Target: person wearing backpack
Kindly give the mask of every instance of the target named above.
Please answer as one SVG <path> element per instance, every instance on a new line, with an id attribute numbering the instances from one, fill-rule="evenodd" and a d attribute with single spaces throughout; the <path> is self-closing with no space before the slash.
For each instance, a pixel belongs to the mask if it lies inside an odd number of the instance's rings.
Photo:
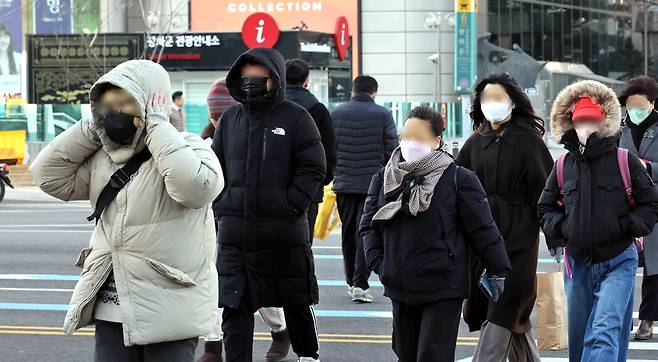
<path id="1" fill-rule="evenodd" d="M 401 133 L 400 147 L 396 148 L 386 166 L 372 177 L 360 227 L 368 267 L 378 274 L 393 307 L 393 349 L 401 362 L 429 361 L 440 362 L 454 360 L 462 303 L 469 291 L 469 258 L 472 252 L 480 258 L 487 269 L 488 279 L 491 283 L 492 300 L 496 301 L 504 294 L 505 280 L 511 269 L 504 241 L 494 222 L 484 191 L 476 174 L 463 167 L 458 167 L 442 146 L 443 121 L 438 113 L 427 107 L 417 107 L 410 112 Z"/>
<path id="2" fill-rule="evenodd" d="M 642 162 L 634 155 L 618 148 L 621 109 L 614 91 L 603 84 L 595 81 L 585 80 L 573 84 L 561 91 L 554 102 L 550 117 L 552 136 L 555 141 L 563 144 L 568 153 L 559 159 L 549 177 L 539 202 L 538 212 L 551 254 L 560 262 L 563 250 L 565 269 L 564 278 L 568 304 L 569 361 L 626 361 L 629 339 L 632 323 L 633 294 L 638 255 L 635 239 L 649 234 L 658 220 L 658 193 Z"/>
<path id="3" fill-rule="evenodd" d="M 658 179 L 658 145 L 656 141 L 658 129 L 658 112 L 654 109 L 655 101 L 658 97 L 658 85 L 652 77 L 646 76 L 640 76 L 630 80 L 622 91 L 619 97 L 620 103 L 626 107 L 626 114 L 621 131 L 620 146 L 626 148 L 632 153 L 640 158 L 654 180 Z M 644 249 L 640 256 L 640 263 L 643 268 L 643 277 L 641 290 L 642 300 L 639 309 L 639 318 L 641 322 L 634 336 L 635 340 L 650 340 L 653 336 L 653 327 L 654 321 L 658 320 L 658 231 L 655 227 L 653 232 L 645 238 Z"/>

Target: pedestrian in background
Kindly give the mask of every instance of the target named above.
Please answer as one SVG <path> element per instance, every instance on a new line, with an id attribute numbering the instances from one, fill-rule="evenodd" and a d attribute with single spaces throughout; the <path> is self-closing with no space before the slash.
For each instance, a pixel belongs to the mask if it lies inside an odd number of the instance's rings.
<path id="1" fill-rule="evenodd" d="M 271 307 L 269 308 L 260 308 L 259 313 L 265 324 L 269 327 L 272 339 L 272 343 L 265 355 L 265 359 L 274 361 L 284 359 L 288 355 L 290 347 L 290 337 L 285 322 L 284 313 L 282 308 Z M 207 97 L 207 104 L 210 121 L 206 128 L 202 131 L 202 138 L 211 145 L 216 128 L 223 113 L 229 108 L 239 103 L 232 98 L 227 87 L 225 78 L 221 78 L 213 83 Z M 204 353 L 196 362 L 222 362 L 222 344 L 223 334 L 221 329 L 222 319 L 222 309 L 219 308 L 218 318 L 214 328 L 205 338 Z M 213 210 L 215 213 L 215 221 L 217 224 L 217 211 Z"/>
<path id="2" fill-rule="evenodd" d="M 278 51 L 268 48 L 253 48 L 242 54 L 231 67 L 226 80 L 230 95 L 242 104 L 231 107 L 223 114 L 213 140 L 213 148 L 226 172 L 226 187 L 216 204 L 215 210 L 218 217 L 218 264 L 220 279 L 220 305 L 224 307 L 222 324 L 226 362 L 244 362 L 252 360 L 254 324 L 254 312 L 262 307 L 283 307 L 292 347 L 302 362 L 319 360 L 319 345 L 313 305 L 318 303 L 319 293 L 309 235 L 307 209 L 325 177 L 325 156 L 317 127 L 307 111 L 295 103 L 285 100 L 285 70 L 284 59 Z"/>
<path id="3" fill-rule="evenodd" d="M 168 94 L 170 90 L 169 76 L 162 66 L 148 60 L 131 60 L 118 65 L 100 78 L 92 87 L 89 94 L 93 119 L 80 121 L 55 138 L 37 157 L 31 167 L 32 176 L 43 191 L 64 201 L 90 199 L 97 223 L 91 238 L 91 247 L 82 251 L 77 264 L 84 268 L 74 290 L 64 324 L 66 334 L 95 323 L 95 362 L 164 362 L 193 362 L 199 335 L 206 335 L 212 328 L 217 314 L 217 272 L 212 261 L 216 252 L 210 203 L 217 197 L 224 185 L 220 164 L 209 146 L 196 135 L 179 133 L 169 122 Z M 142 160 L 138 170 L 128 178 L 114 172 L 136 159 Z M 116 196 L 107 196 L 110 189 L 117 191 Z"/>
<path id="4" fill-rule="evenodd" d="M 646 76 L 641 76 L 630 80 L 622 91 L 619 97 L 620 102 L 626 109 L 626 114 L 621 131 L 620 147 L 627 149 L 641 160 L 654 180 L 658 180 L 658 143 L 654 142 L 658 132 L 658 113 L 654 109 L 656 99 L 658 95 L 658 85 L 653 78 Z M 641 291 L 642 299 L 639 309 L 639 318 L 641 322 L 634 336 L 636 340 L 650 340 L 653 335 L 653 324 L 658 318 L 658 232 L 654 226 L 654 231 L 644 239 L 644 249 L 640 254 L 640 264 L 644 267 Z"/>
<path id="5" fill-rule="evenodd" d="M 309 85 L 309 64 L 300 59 L 294 59 L 286 61 L 286 95 L 287 99 L 300 105 L 307 110 L 315 122 L 321 136 L 323 147 L 325 151 L 327 169 L 325 180 L 321 186 L 330 184 L 334 177 L 334 171 L 336 164 L 336 142 L 334 126 L 329 112 L 325 105 L 320 102 L 308 89 Z M 314 227 L 318 212 L 318 205 L 322 202 L 323 196 L 323 187 L 320 187 L 312 201 L 308 213 L 308 218 L 310 233 L 310 241 L 313 242 Z"/>
<path id="6" fill-rule="evenodd" d="M 333 189 L 337 196 L 337 206 L 342 224 L 342 248 L 346 281 L 348 285 L 348 293 L 355 303 L 371 303 L 374 299 L 369 290 L 368 280 L 371 273 L 365 261 L 362 238 L 359 233 L 359 225 L 372 176 L 380 170 L 388 161 L 393 151 L 398 145 L 397 130 L 390 111 L 374 102 L 378 88 L 377 82 L 373 77 L 363 75 L 354 78 L 352 96 L 350 101 L 335 108 L 331 114 L 336 127 L 337 159 L 335 178 Z"/>
<path id="7" fill-rule="evenodd" d="M 658 219 L 658 193 L 642 162 L 633 153 L 628 153 L 627 162 L 632 189 L 633 207 L 625 190 L 618 150 L 621 109 L 614 91 L 601 83 L 589 80 L 572 84 L 558 94 L 551 110 L 551 129 L 553 140 L 564 145 L 568 153 L 563 160 L 561 182 L 555 167 L 549 178 L 539 203 L 539 215 L 552 254 L 560 255 L 560 249 L 566 246 L 564 279 L 568 305 L 569 361 L 626 361 L 629 340 L 632 324 L 633 296 L 638 257 L 634 238 L 650 234 Z"/>
<path id="8" fill-rule="evenodd" d="M 494 219 L 506 243 L 507 252 L 512 264 L 511 274 L 506 279 L 505 292 L 497 303 L 489 300 L 476 286 L 485 266 L 475 257 L 471 266 L 471 293 L 465 305 L 464 317 L 471 331 L 481 330 L 479 343 L 474 356 L 474 361 L 539 361 L 539 355 L 533 335 L 530 317 L 536 298 L 536 276 L 539 242 L 539 221 L 537 217 L 537 202 L 552 166 L 552 158 L 542 138 L 544 133 L 543 120 L 535 113 L 527 96 L 514 79 L 506 74 L 496 74 L 483 78 L 476 86 L 471 114 L 475 131 L 459 152 L 457 163 L 475 172 L 484 187 Z"/>
<path id="9" fill-rule="evenodd" d="M 180 133 L 186 131 L 186 118 L 185 114 L 183 110 L 184 102 L 183 91 L 177 91 L 172 94 L 172 102 L 173 100 L 171 115 L 170 117 L 171 123 Z"/>
<path id="10" fill-rule="evenodd" d="M 454 361 L 462 303 L 468 292 L 469 256 L 472 250 L 487 268 L 493 286 L 494 300 L 504 295 L 505 277 L 511 269 L 503 238 L 497 228 L 485 199 L 486 195 L 476 175 L 465 168 L 456 166 L 451 155 L 443 150 L 443 121 L 438 113 L 427 107 L 417 107 L 410 112 L 401 133 L 400 147 L 395 150 L 386 166 L 373 177 L 361 223 L 366 258 L 369 268 L 377 273 L 393 306 L 393 349 L 401 362 L 429 361 Z"/>

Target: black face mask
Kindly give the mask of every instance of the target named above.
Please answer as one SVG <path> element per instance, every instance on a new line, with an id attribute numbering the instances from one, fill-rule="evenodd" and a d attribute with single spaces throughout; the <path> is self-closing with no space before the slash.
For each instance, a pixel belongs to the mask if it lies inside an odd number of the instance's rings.
<path id="1" fill-rule="evenodd" d="M 269 77 L 243 77 L 242 80 L 241 89 L 248 101 L 251 100 L 256 100 L 263 97 L 268 93 L 267 84 Z"/>
<path id="2" fill-rule="evenodd" d="M 104 117 L 104 127 L 109 138 L 116 143 L 124 145 L 130 144 L 138 128 L 134 124 L 134 116 L 120 112 L 116 112 L 110 111 Z"/>

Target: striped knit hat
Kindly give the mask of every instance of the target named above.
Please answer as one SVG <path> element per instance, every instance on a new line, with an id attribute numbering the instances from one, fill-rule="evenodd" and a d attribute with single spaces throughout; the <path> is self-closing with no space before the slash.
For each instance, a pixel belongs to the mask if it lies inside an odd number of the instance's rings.
<path id="1" fill-rule="evenodd" d="M 226 78 L 220 78 L 213 83 L 207 97 L 207 104 L 210 118 L 217 121 L 225 111 L 232 106 L 239 103 L 232 98 L 226 84 Z"/>

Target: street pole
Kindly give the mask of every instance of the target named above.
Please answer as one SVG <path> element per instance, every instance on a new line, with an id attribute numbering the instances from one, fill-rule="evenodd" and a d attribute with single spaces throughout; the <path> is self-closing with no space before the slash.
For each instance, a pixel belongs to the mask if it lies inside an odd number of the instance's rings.
<path id="1" fill-rule="evenodd" d="M 442 97 L 441 76 L 441 46 L 442 26 L 441 13 L 438 16 L 438 22 L 437 31 L 438 35 L 437 46 L 437 79 L 436 83 L 437 91 L 437 103 L 440 107 Z"/>
<path id="2" fill-rule="evenodd" d="M 644 75 L 647 76 L 648 74 L 648 58 L 649 60 L 648 51 L 649 47 L 648 46 L 648 17 L 649 3 L 645 4 L 644 21 Z"/>

